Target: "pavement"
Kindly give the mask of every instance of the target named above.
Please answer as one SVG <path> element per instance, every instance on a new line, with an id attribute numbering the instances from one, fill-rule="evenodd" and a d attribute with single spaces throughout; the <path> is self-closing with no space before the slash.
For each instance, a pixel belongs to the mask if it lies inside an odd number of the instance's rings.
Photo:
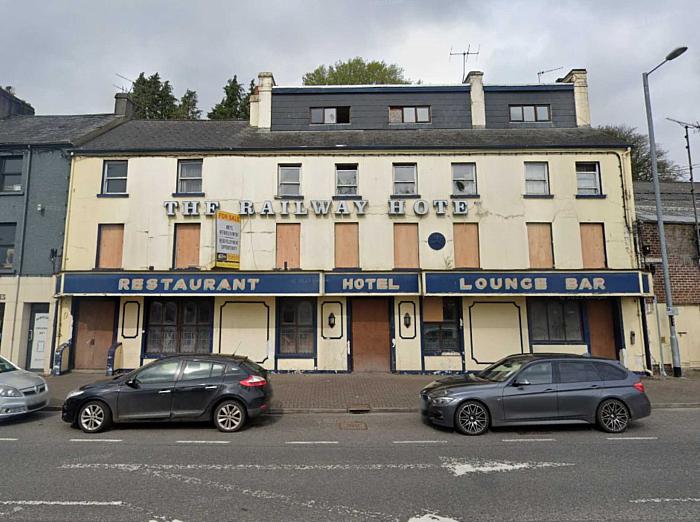
<path id="1" fill-rule="evenodd" d="M 700 520 L 700 455 L 697 436 L 700 431 L 700 409 L 657 409 L 651 416 L 634 423 L 624 434 L 611 435 L 587 426 L 495 429 L 481 437 L 468 437 L 424 424 L 415 413 L 296 415 L 266 415 L 237 434 L 222 434 L 207 425 L 131 425 L 88 436 L 60 421 L 58 412 L 41 412 L 0 425 L 0 454 L 3 458 L 0 485 L 0 521 L 221 521 L 372 521 L 449 522 L 475 520 L 561 521 L 600 520 Z"/>
<path id="2" fill-rule="evenodd" d="M 270 413 L 326 413 L 365 412 L 382 413 L 417 412 L 419 407 L 418 393 L 428 383 L 441 377 L 436 375 L 411 375 L 361 373 L 353 374 L 289 374 L 270 375 L 274 393 Z M 666 377 L 647 377 L 643 379 L 647 393 L 654 408 L 700 407 L 700 371 L 686 371 L 686 376 L 680 378 Z M 47 377 L 51 394 L 50 409 L 59 409 L 66 395 L 71 390 L 92 381 L 107 379 L 102 373 L 72 372 L 64 375 Z"/>

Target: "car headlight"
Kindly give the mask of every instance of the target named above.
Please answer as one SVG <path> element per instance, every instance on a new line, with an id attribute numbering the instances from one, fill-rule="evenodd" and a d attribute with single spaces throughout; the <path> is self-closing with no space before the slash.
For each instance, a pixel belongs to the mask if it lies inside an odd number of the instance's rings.
<path id="1" fill-rule="evenodd" d="M 71 391 L 67 394 L 66 399 L 67 400 L 74 397 L 78 396 L 84 393 L 84 391 L 79 389 L 76 389 Z"/>
<path id="2" fill-rule="evenodd" d="M 442 396 L 440 397 L 436 397 L 432 398 L 432 404 L 436 406 L 444 406 L 448 405 L 457 399 L 454 397 L 446 396 Z"/>
<path id="3" fill-rule="evenodd" d="M 23 394 L 17 389 L 13 387 L 4 385 L 0 385 L 0 397 L 23 397 Z"/>

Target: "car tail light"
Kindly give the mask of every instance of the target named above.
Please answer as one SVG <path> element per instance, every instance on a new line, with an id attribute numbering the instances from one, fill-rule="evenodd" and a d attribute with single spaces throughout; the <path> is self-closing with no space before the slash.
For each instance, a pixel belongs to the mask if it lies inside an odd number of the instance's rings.
<path id="1" fill-rule="evenodd" d="M 250 387 L 262 387 L 266 385 L 267 381 L 263 377 L 256 375 L 251 375 L 239 383 L 243 386 Z"/>
<path id="2" fill-rule="evenodd" d="M 645 392 L 645 388 L 643 383 L 641 381 L 634 383 L 632 386 L 640 392 L 644 393 Z"/>

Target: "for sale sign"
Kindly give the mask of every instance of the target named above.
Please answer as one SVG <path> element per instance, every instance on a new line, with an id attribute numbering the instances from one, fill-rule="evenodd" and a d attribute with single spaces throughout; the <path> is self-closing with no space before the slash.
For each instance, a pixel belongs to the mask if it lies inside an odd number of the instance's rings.
<path id="1" fill-rule="evenodd" d="M 240 269 L 240 242 L 241 236 L 240 217 L 239 215 L 218 210 L 216 213 L 216 253 L 215 266 L 223 268 L 236 269 Z"/>

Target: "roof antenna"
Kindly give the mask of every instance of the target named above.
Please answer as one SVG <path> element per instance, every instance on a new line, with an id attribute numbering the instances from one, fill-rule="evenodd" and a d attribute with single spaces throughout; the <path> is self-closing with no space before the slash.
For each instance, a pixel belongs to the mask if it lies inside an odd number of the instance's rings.
<path id="1" fill-rule="evenodd" d="M 545 74 L 563 69 L 563 66 L 546 70 L 537 71 L 538 83 L 542 83 L 541 80 L 542 76 Z"/>
<path id="2" fill-rule="evenodd" d="M 118 86 L 114 84 L 112 85 L 115 87 L 126 93 L 131 91 L 131 86 L 133 86 L 134 80 L 133 80 L 122 75 L 118 73 L 115 73 L 115 76 L 127 81 L 132 85 L 128 88 L 127 88 L 123 86 Z"/>
<path id="3" fill-rule="evenodd" d="M 463 64 L 462 73 L 462 78 L 461 82 L 464 83 L 466 82 L 466 66 L 469 56 L 478 56 L 480 52 L 480 43 L 476 51 L 472 52 L 471 48 L 469 43 L 467 49 L 468 50 L 460 52 L 453 52 L 452 46 L 449 55 L 450 57 L 455 56 L 462 56 L 462 66 Z"/>

